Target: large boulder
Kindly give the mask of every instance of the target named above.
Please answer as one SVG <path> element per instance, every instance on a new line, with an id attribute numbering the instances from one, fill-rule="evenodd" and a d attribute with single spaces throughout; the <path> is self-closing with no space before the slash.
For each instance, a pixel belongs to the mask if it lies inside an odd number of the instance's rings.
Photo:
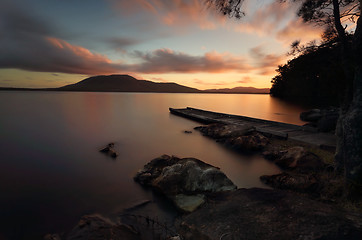
<path id="1" fill-rule="evenodd" d="M 307 240 L 317 240 L 326 239 L 330 240 L 349 239 L 362 239 L 362 228 L 361 224 L 362 216 L 354 213 L 350 213 L 339 209 L 335 206 L 326 204 L 316 201 L 285 191 L 255 188 L 250 189 L 239 189 L 233 192 L 219 194 L 214 198 L 210 198 L 207 205 L 203 205 L 200 209 L 182 217 L 177 223 L 178 229 L 178 233 L 186 240 L 192 240 L 196 239 L 201 240 L 233 240 L 237 239 L 254 240 L 264 239 L 273 240 L 288 240 L 292 239 Z"/>
<path id="2" fill-rule="evenodd" d="M 134 180 L 145 186 L 149 186 L 165 195 L 181 210 L 187 212 L 193 211 L 205 202 L 205 194 L 209 193 L 235 190 L 236 186 L 226 176 L 220 169 L 194 158 L 185 158 L 181 159 L 174 156 L 163 155 L 161 157 L 154 159 L 143 167 L 144 168 L 137 172 Z"/>

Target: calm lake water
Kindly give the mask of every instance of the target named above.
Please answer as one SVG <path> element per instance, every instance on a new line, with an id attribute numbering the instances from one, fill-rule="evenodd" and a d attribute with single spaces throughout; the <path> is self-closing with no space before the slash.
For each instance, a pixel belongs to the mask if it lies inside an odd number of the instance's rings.
<path id="1" fill-rule="evenodd" d="M 66 231 L 76 224 L 83 214 L 99 213 L 109 216 L 116 214 L 137 202 L 144 200 L 157 198 L 151 191 L 141 188 L 132 178 L 136 171 L 149 161 L 163 154 L 174 155 L 181 157 L 195 157 L 220 168 L 238 187 L 265 187 L 259 180 L 259 175 L 279 173 L 279 168 L 258 156 L 243 156 L 226 149 L 214 141 L 194 131 L 191 135 L 183 133 L 184 130 L 192 130 L 198 123 L 169 114 L 168 107 L 182 108 L 187 106 L 204 109 L 297 124 L 302 124 L 299 119 L 299 114 L 303 109 L 270 97 L 269 95 L 235 94 L 167 94 L 145 93 L 89 93 L 55 92 L 0 92 L 0 192 L 0 239 L 41 239 L 45 233 Z M 115 160 L 101 154 L 97 150 L 113 141 L 120 156 Z M 158 202 L 150 206 L 150 214 L 160 214 L 173 211 L 168 205 Z"/>

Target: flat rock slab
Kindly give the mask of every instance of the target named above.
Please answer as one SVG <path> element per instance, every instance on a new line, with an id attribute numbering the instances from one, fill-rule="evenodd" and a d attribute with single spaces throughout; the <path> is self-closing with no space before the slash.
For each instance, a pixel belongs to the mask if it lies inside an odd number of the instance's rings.
<path id="1" fill-rule="evenodd" d="M 345 212 L 336 208 L 335 206 L 322 203 L 284 191 L 254 188 L 250 189 L 239 189 L 236 191 L 222 194 L 218 194 L 202 207 L 198 210 L 182 217 L 177 224 L 179 233 L 186 239 L 211 240 L 243 239 L 248 240 L 257 240 L 261 239 L 276 240 L 288 240 L 293 239 L 304 240 L 329 239 L 327 240 L 354 239 L 362 239 L 362 216 Z"/>

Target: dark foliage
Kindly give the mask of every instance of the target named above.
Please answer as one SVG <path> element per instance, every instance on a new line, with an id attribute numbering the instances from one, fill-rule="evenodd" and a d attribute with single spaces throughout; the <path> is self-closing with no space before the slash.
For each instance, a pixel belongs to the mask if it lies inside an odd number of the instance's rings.
<path id="1" fill-rule="evenodd" d="M 340 56 L 341 52 L 340 45 L 332 41 L 319 46 L 307 47 L 302 49 L 302 54 L 285 64 L 280 66 L 277 70 L 278 74 L 272 79 L 272 87 L 270 91 L 271 95 L 277 97 L 291 101 L 298 102 L 314 106 L 328 106 L 333 105 L 337 106 L 343 99 L 346 86 L 346 79 Z M 351 65 L 351 70 L 353 69 Z"/>

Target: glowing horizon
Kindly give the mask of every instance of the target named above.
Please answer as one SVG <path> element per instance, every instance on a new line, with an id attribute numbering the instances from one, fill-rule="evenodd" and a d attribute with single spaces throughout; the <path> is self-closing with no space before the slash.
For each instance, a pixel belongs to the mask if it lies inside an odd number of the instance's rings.
<path id="1" fill-rule="evenodd" d="M 270 88 L 272 78 L 278 65 L 286 63 L 290 43 L 297 39 L 305 42 L 318 38 L 322 30 L 314 26 L 306 25 L 295 15 L 297 6 L 287 3 L 276 3 L 272 0 L 260 1 L 246 1 L 244 7 L 248 15 L 241 20 L 230 19 L 222 16 L 212 9 L 206 8 L 202 0 L 138 0 L 130 2 L 123 0 L 89 0 L 86 5 L 79 2 L 35 0 L 31 2 L 23 0 L 4 0 L 0 5 L 0 21 L 6 24 L 0 30 L 2 37 L 0 41 L 0 87 L 58 87 L 77 82 L 92 75 L 128 74 L 138 79 L 144 79 L 157 82 L 174 82 L 182 85 L 202 89 L 245 87 Z"/>

